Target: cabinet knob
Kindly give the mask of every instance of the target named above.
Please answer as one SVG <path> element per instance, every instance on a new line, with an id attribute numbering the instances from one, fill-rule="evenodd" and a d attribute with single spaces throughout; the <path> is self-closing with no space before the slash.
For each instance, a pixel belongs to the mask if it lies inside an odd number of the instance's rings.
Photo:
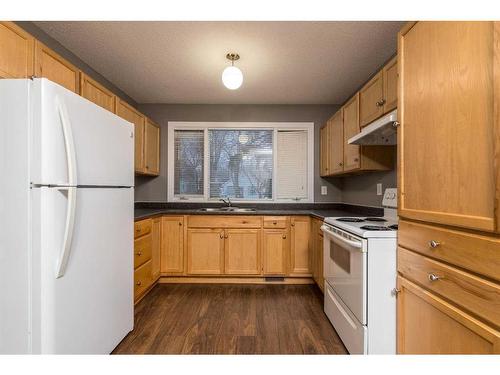
<path id="1" fill-rule="evenodd" d="M 179 222 L 178 225 L 181 226 L 182 226 L 182 222 Z"/>
<path id="2" fill-rule="evenodd" d="M 224 237 L 223 233 L 220 233 L 220 239 L 223 239 Z"/>
<path id="3" fill-rule="evenodd" d="M 428 276 L 429 281 L 433 282 L 435 281 L 437 281 L 441 278 L 433 273 L 430 273 Z"/>
<path id="4" fill-rule="evenodd" d="M 139 257 L 140 256 L 142 255 L 142 252 L 140 251 L 136 253 Z"/>
<path id="5" fill-rule="evenodd" d="M 138 286 L 142 285 L 142 282 L 141 281 L 137 281 L 136 284 Z"/>
<path id="6" fill-rule="evenodd" d="M 376 101 L 376 106 L 378 107 L 382 107 L 385 103 L 386 102 L 385 99 L 383 99 L 381 100 L 377 102 Z"/>
<path id="7" fill-rule="evenodd" d="M 273 225 L 277 225 L 277 222 L 275 221 L 273 221 Z"/>
<path id="8" fill-rule="evenodd" d="M 440 242 L 434 240 L 430 240 L 432 241 L 429 241 L 429 246 L 432 248 L 438 248 L 436 247 L 440 246 Z"/>
<path id="9" fill-rule="evenodd" d="M 224 234 L 224 238 L 227 239 L 228 237 L 227 233 L 225 236 Z"/>
<path id="10" fill-rule="evenodd" d="M 286 235 L 284 235 L 286 234 L 282 235 L 282 239 L 286 239 Z"/>
<path id="11" fill-rule="evenodd" d="M 357 162 L 359 161 L 359 158 L 354 158 L 354 161 Z"/>
<path id="12" fill-rule="evenodd" d="M 341 162 L 340 161 L 339 166 L 342 166 L 344 164 Z"/>

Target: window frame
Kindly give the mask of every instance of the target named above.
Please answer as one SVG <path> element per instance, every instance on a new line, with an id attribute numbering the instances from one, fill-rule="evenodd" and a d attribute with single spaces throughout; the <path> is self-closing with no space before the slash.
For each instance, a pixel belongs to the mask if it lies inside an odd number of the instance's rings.
<path id="1" fill-rule="evenodd" d="M 210 198 L 209 189 L 209 161 L 209 140 L 208 133 L 209 129 L 220 129 L 235 130 L 248 129 L 273 130 L 273 158 L 272 199 L 249 200 L 239 199 L 231 199 L 235 202 L 246 203 L 312 203 L 314 200 L 314 122 L 190 122 L 172 121 L 168 123 L 167 131 L 168 135 L 168 151 L 167 166 L 168 170 L 167 179 L 167 201 L 172 202 L 199 203 L 211 203 L 220 201 L 216 198 Z M 301 130 L 307 132 L 307 171 L 308 191 L 307 198 L 297 200 L 293 198 L 276 199 L 277 165 L 277 131 L 292 131 L 294 130 Z M 174 151 L 174 132 L 177 130 L 204 130 L 204 160 L 203 171 L 204 183 L 203 196 L 175 196 L 174 191 Z"/>

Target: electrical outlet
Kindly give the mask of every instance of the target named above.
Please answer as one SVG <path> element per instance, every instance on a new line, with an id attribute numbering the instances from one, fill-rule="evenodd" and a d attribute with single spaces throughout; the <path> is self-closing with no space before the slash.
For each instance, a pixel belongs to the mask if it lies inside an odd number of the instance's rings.
<path id="1" fill-rule="evenodd" d="M 377 194 L 378 196 L 382 195 L 382 183 L 377 183 L 376 188 L 377 186 Z"/>
<path id="2" fill-rule="evenodd" d="M 321 186 L 321 195 L 327 195 L 327 186 Z"/>

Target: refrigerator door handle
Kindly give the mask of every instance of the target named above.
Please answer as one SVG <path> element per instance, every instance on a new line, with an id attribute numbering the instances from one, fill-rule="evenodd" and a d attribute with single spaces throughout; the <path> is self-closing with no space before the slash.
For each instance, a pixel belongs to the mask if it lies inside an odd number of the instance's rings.
<path id="1" fill-rule="evenodd" d="M 67 163 L 68 173 L 68 186 L 77 186 L 77 175 L 76 156 L 71 124 L 66 108 L 64 104 L 58 96 L 56 100 L 58 111 L 62 126 L 65 145 Z"/>
<path id="2" fill-rule="evenodd" d="M 72 239 L 73 235 L 76 209 L 76 199 L 77 187 L 58 187 L 57 190 L 66 190 L 67 192 L 68 205 L 66 213 L 66 219 L 62 249 L 56 264 L 56 279 L 64 276 L 69 258 L 70 256 Z"/>

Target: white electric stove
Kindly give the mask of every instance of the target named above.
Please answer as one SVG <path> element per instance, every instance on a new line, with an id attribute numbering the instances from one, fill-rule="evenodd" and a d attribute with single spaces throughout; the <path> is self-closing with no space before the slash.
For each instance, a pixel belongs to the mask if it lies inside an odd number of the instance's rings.
<path id="1" fill-rule="evenodd" d="M 324 235 L 324 267 L 325 287 L 324 310 L 348 350 L 352 354 L 396 354 L 396 302 L 394 291 L 396 283 L 397 215 L 397 189 L 386 189 L 383 200 L 384 217 L 333 217 L 325 218 L 322 228 Z"/>

